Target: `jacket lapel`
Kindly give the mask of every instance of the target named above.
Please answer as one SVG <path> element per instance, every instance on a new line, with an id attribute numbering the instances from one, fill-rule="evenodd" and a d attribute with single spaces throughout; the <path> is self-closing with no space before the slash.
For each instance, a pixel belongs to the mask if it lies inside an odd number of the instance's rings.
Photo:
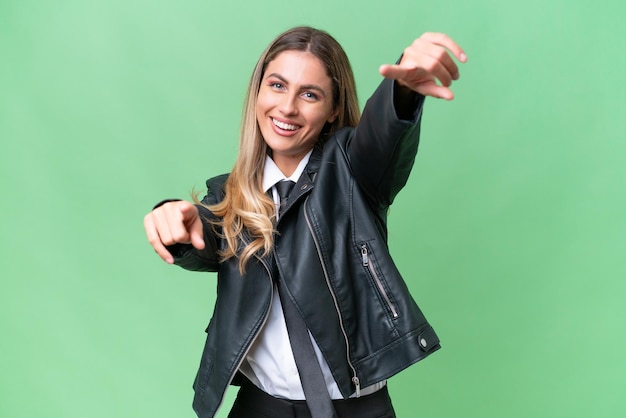
<path id="1" fill-rule="evenodd" d="M 295 186 L 293 188 L 287 200 L 284 205 L 281 205 L 280 213 L 281 217 L 285 213 L 299 200 L 305 195 L 309 193 L 314 187 L 314 180 L 320 166 L 322 151 L 321 147 L 315 146 L 308 163 Z"/>

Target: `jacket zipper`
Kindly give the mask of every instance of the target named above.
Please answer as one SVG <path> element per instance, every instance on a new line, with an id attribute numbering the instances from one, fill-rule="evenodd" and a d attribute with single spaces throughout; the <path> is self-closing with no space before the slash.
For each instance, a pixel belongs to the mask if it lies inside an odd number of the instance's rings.
<path id="1" fill-rule="evenodd" d="M 374 266 L 370 259 L 367 245 L 362 243 L 361 250 L 362 262 L 363 266 L 368 268 L 382 296 L 390 310 L 392 314 L 393 318 L 398 318 L 398 314 L 396 309 L 394 305 L 391 301 L 378 275 L 375 270 Z"/>
<path id="2" fill-rule="evenodd" d="M 314 242 L 323 271 L 327 286 L 333 299 L 339 320 L 340 326 L 346 345 L 346 356 L 347 362 L 353 374 L 352 381 L 356 389 L 355 393 L 357 398 L 360 397 L 360 380 L 352 363 L 350 357 L 350 346 L 348 337 L 343 323 L 343 319 L 340 312 L 336 296 L 332 289 L 326 266 L 323 260 L 318 241 L 312 227 L 307 210 L 308 196 L 304 203 L 304 213 L 306 222 Z"/>

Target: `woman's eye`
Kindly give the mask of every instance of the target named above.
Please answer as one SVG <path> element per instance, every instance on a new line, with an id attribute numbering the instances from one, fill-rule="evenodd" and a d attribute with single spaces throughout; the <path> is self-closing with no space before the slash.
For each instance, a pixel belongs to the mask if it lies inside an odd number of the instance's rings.
<path id="1" fill-rule="evenodd" d="M 305 97 L 312 100 L 316 100 L 318 99 L 318 95 L 312 92 L 304 92 L 303 95 Z"/>
<path id="2" fill-rule="evenodd" d="M 279 89 L 279 90 L 284 88 L 283 84 L 279 82 L 271 82 L 269 86 L 275 89 Z"/>

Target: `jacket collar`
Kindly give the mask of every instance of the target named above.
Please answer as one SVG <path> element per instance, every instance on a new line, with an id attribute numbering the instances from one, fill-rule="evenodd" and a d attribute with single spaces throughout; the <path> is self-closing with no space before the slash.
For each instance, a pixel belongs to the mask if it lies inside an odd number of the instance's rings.
<path id="1" fill-rule="evenodd" d="M 312 182 L 315 176 L 319 170 L 321 163 L 322 156 L 322 152 L 324 145 L 318 143 L 314 148 L 304 172 L 308 174 Z"/>
<path id="2" fill-rule="evenodd" d="M 281 215 L 287 212 L 292 207 L 294 203 L 307 194 L 314 188 L 315 179 L 316 175 L 319 170 L 321 163 L 323 145 L 316 145 L 313 150 L 308 163 L 305 168 L 298 181 L 294 187 L 286 203 L 281 208 Z"/>

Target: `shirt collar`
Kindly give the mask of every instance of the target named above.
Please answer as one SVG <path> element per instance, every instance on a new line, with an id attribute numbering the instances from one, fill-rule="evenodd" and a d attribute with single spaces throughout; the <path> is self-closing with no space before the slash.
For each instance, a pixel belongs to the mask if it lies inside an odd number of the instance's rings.
<path id="1" fill-rule="evenodd" d="M 291 180 L 297 183 L 309 160 L 313 150 L 310 150 L 300 161 L 296 169 L 290 177 L 286 177 L 271 158 L 270 155 L 266 156 L 262 183 L 264 192 L 266 192 L 279 181 L 286 180 Z"/>

